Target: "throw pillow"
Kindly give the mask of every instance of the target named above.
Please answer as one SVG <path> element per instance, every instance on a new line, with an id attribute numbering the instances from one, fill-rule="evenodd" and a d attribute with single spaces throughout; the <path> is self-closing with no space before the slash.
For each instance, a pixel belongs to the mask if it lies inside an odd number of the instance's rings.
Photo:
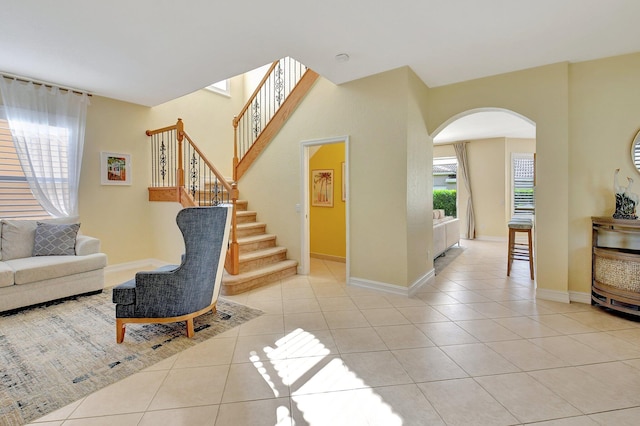
<path id="1" fill-rule="evenodd" d="M 75 255 L 76 238 L 80 227 L 80 223 L 70 224 L 55 224 L 38 222 L 35 234 L 33 256 L 73 255 Z"/>
<path id="2" fill-rule="evenodd" d="M 3 260 L 8 260 L 31 257 L 33 252 L 35 231 L 37 226 L 36 221 L 32 220 L 15 220 L 3 219 L 2 224 L 2 239 L 1 248 Z"/>

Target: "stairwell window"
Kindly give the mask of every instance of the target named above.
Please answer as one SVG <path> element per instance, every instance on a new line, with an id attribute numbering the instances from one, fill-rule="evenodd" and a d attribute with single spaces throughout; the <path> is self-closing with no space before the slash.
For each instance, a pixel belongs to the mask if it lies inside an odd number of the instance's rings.
<path id="1" fill-rule="evenodd" d="M 528 214 L 532 214 L 535 209 L 535 158 L 533 153 L 514 153 L 512 156 L 512 170 L 513 188 L 512 197 L 513 215 Z"/>
<path id="2" fill-rule="evenodd" d="M 230 81 L 231 80 L 227 79 L 212 84 L 204 88 L 213 92 L 218 93 L 225 96 L 230 97 Z"/>

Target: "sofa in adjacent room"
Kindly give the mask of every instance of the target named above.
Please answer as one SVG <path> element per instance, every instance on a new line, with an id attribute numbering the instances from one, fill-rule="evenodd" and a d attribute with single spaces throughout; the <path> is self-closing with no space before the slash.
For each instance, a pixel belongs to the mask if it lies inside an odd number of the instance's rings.
<path id="1" fill-rule="evenodd" d="M 0 224 L 0 312 L 2 312 L 76 295 L 101 291 L 104 287 L 104 269 L 107 263 L 107 256 L 100 252 L 100 241 L 95 238 L 79 234 L 79 224 L 64 224 L 54 219 L 38 221 L 32 220 L 17 220 L 1 219 Z"/>
<path id="2" fill-rule="evenodd" d="M 433 257 L 434 259 L 442 255 L 452 246 L 459 243 L 460 238 L 459 219 L 451 216 L 445 216 L 444 210 L 440 209 L 433 209 L 433 234 L 434 252 Z"/>

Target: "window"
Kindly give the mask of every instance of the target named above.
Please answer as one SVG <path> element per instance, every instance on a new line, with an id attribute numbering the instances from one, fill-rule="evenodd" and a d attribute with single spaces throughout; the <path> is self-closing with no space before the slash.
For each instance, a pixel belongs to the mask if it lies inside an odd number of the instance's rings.
<path id="1" fill-rule="evenodd" d="M 23 218 L 38 219 L 50 217 L 47 213 L 40 205 L 33 195 L 21 167 L 13 142 L 7 121 L 4 120 L 2 111 L 0 108 L 0 218 Z"/>
<path id="2" fill-rule="evenodd" d="M 535 183 L 535 161 L 534 154 L 530 153 L 518 153 L 512 155 L 513 197 L 513 215 L 524 214 L 529 214 L 533 213 L 535 206 L 535 193 L 534 189 Z"/>
<path id="3" fill-rule="evenodd" d="M 226 96 L 230 96 L 230 86 L 229 81 L 230 80 L 226 79 L 210 85 L 205 88 L 206 89 Z"/>

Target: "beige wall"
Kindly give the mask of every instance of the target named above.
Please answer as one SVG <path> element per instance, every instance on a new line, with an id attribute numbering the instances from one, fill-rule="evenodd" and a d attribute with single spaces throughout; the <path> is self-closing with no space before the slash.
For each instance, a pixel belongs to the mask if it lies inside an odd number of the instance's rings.
<path id="1" fill-rule="evenodd" d="M 621 183 L 628 177 L 635 179 L 635 193 L 640 192 L 637 183 L 640 179 L 640 175 L 633 165 L 630 155 L 632 141 L 640 126 L 640 53 L 571 65 L 571 102 L 570 127 L 571 141 L 568 166 L 570 176 L 568 197 L 569 201 L 569 291 L 590 292 L 591 266 L 591 216 L 611 216 L 615 210 L 615 196 L 613 190 L 613 178 L 615 169 L 620 168 Z"/>
<path id="2" fill-rule="evenodd" d="M 150 155 L 149 140 L 143 131 L 174 124 L 179 116 L 185 123 L 185 130 L 214 162 L 223 174 L 230 176 L 233 152 L 233 137 L 231 120 L 241 107 L 243 83 L 241 78 L 232 79 L 231 91 L 239 96 L 229 98 L 204 89 L 153 108 L 145 107 L 96 96 L 92 97 L 88 112 L 79 198 L 79 207 L 82 232 L 100 238 L 103 250 L 108 256 L 110 265 L 152 258 L 170 262 L 178 262 L 183 251 L 182 237 L 175 223 L 175 217 L 180 207 L 177 203 L 152 203 L 148 201 L 148 188 L 150 181 Z M 100 168 L 99 156 L 101 151 L 105 151 L 131 154 L 133 176 L 131 186 L 104 186 L 100 184 L 99 172 Z"/>
<path id="3" fill-rule="evenodd" d="M 348 254 L 352 276 L 360 279 L 406 287 L 412 282 L 409 275 L 424 275 L 428 269 L 426 250 L 418 250 L 415 255 L 420 261 L 408 257 L 407 229 L 408 131 L 408 105 L 410 70 L 403 68 L 338 86 L 320 78 L 305 99 L 266 150 L 239 183 L 242 198 L 250 199 L 250 207 L 258 210 L 259 219 L 268 223 L 267 231 L 278 234 L 278 243 L 289 248 L 289 258 L 300 260 L 300 218 L 294 207 L 300 202 L 300 143 L 304 141 L 350 136 L 350 250 Z M 420 132 L 411 127 L 412 146 L 418 143 L 416 135 Z M 424 133 L 425 149 L 430 151 L 428 136 Z M 420 263 L 416 266 L 407 267 L 408 261 Z M 417 107 L 412 105 L 412 121 Z"/>
<path id="4" fill-rule="evenodd" d="M 569 137 L 569 64 L 562 63 L 431 89 L 429 93 L 429 113 L 427 118 L 431 133 L 450 118 L 467 111 L 482 107 L 504 108 L 525 116 L 536 123 L 537 139 L 537 212 L 536 219 L 537 261 L 537 286 L 549 295 L 560 297 L 567 294 L 568 280 L 568 253 Z"/>

